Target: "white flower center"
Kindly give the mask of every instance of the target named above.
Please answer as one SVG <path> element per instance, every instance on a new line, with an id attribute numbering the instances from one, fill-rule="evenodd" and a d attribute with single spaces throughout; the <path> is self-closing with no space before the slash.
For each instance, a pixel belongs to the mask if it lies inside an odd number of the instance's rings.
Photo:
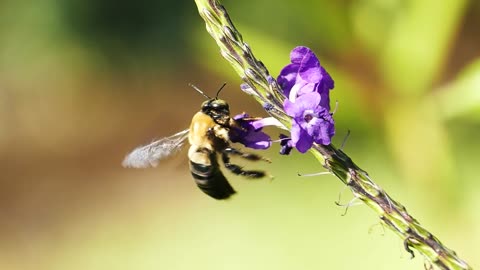
<path id="1" fill-rule="evenodd" d="M 306 123 L 308 123 L 315 118 L 319 117 L 313 112 L 315 111 L 311 110 L 305 110 L 304 113 L 303 117 Z"/>

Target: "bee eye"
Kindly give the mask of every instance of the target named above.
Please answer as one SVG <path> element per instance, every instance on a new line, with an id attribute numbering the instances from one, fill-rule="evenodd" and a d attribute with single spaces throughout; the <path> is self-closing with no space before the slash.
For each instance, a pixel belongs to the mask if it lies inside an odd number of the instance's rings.
<path id="1" fill-rule="evenodd" d="M 213 108 L 217 111 L 228 112 L 229 110 L 229 108 L 227 104 L 217 104 L 217 106 Z"/>

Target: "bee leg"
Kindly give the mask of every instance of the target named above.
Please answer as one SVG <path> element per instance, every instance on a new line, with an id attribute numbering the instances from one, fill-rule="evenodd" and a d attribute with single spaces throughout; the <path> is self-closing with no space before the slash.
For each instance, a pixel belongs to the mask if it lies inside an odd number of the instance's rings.
<path id="1" fill-rule="evenodd" d="M 226 168 L 232 172 L 232 173 L 250 178 L 261 178 L 265 176 L 265 172 L 261 171 L 253 170 L 244 170 L 238 165 L 230 163 L 230 159 L 228 155 L 228 152 L 224 151 L 222 153 L 222 160 Z"/>
<path id="2" fill-rule="evenodd" d="M 232 155 L 240 156 L 241 157 L 248 160 L 255 161 L 261 160 L 271 163 L 270 159 L 262 157 L 262 156 L 256 154 L 250 153 L 241 152 L 240 150 L 230 147 L 228 147 L 223 150 L 224 154 L 225 153 Z"/>

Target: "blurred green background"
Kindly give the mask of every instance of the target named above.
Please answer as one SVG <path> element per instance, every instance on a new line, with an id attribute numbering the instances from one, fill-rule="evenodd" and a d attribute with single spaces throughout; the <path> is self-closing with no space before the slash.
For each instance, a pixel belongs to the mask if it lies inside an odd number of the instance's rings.
<path id="1" fill-rule="evenodd" d="M 136 146 L 187 128 L 203 98 L 187 85 L 192 82 L 212 95 L 224 81 L 229 84 L 221 97 L 230 102 L 233 114 L 246 111 L 254 115 L 265 115 L 261 108 L 239 90 L 240 79 L 221 57 L 214 42 L 207 33 L 193 1 L 163 1 L 63 0 L 23 1 L 3 0 L 0 6 L 0 269 L 321 269 L 424 269 L 422 255 L 411 261 L 401 242 L 391 231 L 384 231 L 373 211 L 364 206 L 351 207 L 346 216 L 341 216 L 345 209 L 334 204 L 344 187 L 334 176 L 298 177 L 296 172 L 309 173 L 323 170 L 311 155 L 278 156 L 278 144 L 262 154 L 271 158 L 272 164 L 237 162 L 250 168 L 265 169 L 275 176 L 274 180 L 249 181 L 226 173 L 238 193 L 229 201 L 214 201 L 196 189 L 189 173 L 185 151 L 154 169 L 136 170 L 121 168 L 120 164 L 125 154 Z M 427 228 L 475 268 L 480 268 L 480 186 L 476 169 L 480 160 L 480 2 L 461 0 L 432 1 L 370 0 L 346 1 L 243 0 L 223 2 L 245 39 L 275 77 L 289 59 L 289 50 L 298 45 L 311 46 L 336 82 L 332 100 L 338 100 L 336 145 L 340 144 L 348 129 L 353 131 L 344 149 L 359 166 L 368 171 L 375 181 L 400 202 Z M 352 198 L 346 189 L 340 199 L 344 204 Z M 270 128 L 271 135 L 277 137 L 278 131 Z"/>

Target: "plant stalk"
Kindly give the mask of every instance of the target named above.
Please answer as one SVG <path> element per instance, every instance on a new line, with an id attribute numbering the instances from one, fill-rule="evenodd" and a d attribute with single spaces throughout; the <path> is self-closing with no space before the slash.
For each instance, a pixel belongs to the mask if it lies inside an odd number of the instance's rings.
<path id="1" fill-rule="evenodd" d="M 441 269 L 472 269 L 466 262 L 458 257 L 455 252 L 444 245 L 432 234 L 420 225 L 418 221 L 409 214 L 404 206 L 393 199 L 379 186 L 341 150 L 332 145 L 323 145 L 315 144 L 310 151 L 324 167 L 348 186 L 354 195 L 376 212 L 379 216 L 381 223 L 396 233 L 403 241 L 405 249 L 414 257 L 413 248 L 421 254 L 433 265 Z M 266 110 L 272 116 L 278 119 L 287 129 L 291 129 L 291 119 L 283 110 L 283 101 L 285 97 L 277 83 L 270 75 L 267 69 L 262 62 L 255 58 L 250 47 L 244 42 L 240 33 L 234 26 L 225 8 L 216 0 L 195 0 L 200 15 L 205 21 L 207 30 L 214 39 L 219 47 L 222 55 L 232 66 L 242 79 L 250 88 L 247 93 L 253 96 Z"/>

